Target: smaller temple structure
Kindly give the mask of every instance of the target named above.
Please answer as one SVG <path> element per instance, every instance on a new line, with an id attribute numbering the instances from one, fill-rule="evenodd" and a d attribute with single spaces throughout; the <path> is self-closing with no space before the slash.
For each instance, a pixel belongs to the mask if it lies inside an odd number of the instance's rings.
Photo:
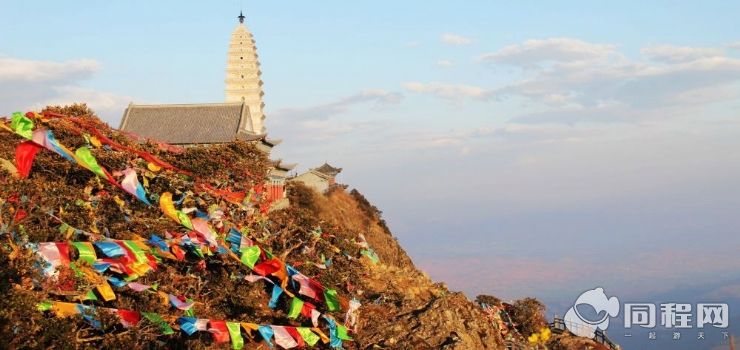
<path id="1" fill-rule="evenodd" d="M 272 204 L 271 205 L 272 210 L 281 209 L 287 207 L 289 203 L 285 186 L 289 171 L 290 171 L 296 167 L 296 163 L 284 163 L 281 159 L 272 161 L 272 166 L 268 173 L 268 179 L 266 183 L 265 189 L 267 193 L 268 199 Z"/>
<path id="2" fill-rule="evenodd" d="M 337 168 L 332 166 L 327 163 L 325 163 L 319 167 L 311 169 L 291 179 L 291 181 L 295 181 L 300 182 L 320 193 L 325 193 L 333 186 L 336 184 L 336 177 L 342 170 L 342 168 Z"/>

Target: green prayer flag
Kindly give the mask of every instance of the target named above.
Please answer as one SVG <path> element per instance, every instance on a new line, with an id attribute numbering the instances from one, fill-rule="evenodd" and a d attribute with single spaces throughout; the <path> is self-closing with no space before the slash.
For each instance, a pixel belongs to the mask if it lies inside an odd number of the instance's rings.
<path id="1" fill-rule="evenodd" d="M 239 323 L 235 322 L 226 322 L 227 327 L 229 332 L 232 344 L 232 349 L 242 349 L 244 345 L 244 341 L 241 334 L 241 327 Z"/>
<path id="2" fill-rule="evenodd" d="M 300 299 L 296 297 L 293 297 L 289 310 L 288 317 L 291 319 L 296 319 L 300 314 L 304 304 L 304 302 Z"/>
<path id="3" fill-rule="evenodd" d="M 32 120 L 25 116 L 20 112 L 13 112 L 12 117 L 10 128 L 19 135 L 27 139 L 32 139 L 34 124 Z"/>
<path id="4" fill-rule="evenodd" d="M 190 219 L 188 215 L 181 211 L 176 211 L 177 216 L 183 226 L 191 230 L 193 229 L 193 227 Z"/>
<path id="5" fill-rule="evenodd" d="M 330 312 L 340 311 L 340 305 L 338 297 L 336 290 L 332 289 L 325 289 L 324 294 L 327 307 Z"/>
<path id="6" fill-rule="evenodd" d="M 86 294 L 84 298 L 84 300 L 98 300 L 97 296 L 96 295 L 93 290 L 89 290 Z"/>
<path id="7" fill-rule="evenodd" d="M 138 263 L 148 263 L 148 260 L 146 256 L 146 252 L 134 242 L 129 240 L 125 240 L 124 242 L 123 240 L 124 245 L 132 251 L 136 257 Z"/>
<path id="8" fill-rule="evenodd" d="M 378 264 L 379 260 L 379 258 L 375 252 L 371 249 L 367 250 L 362 250 L 361 253 L 362 254 L 369 258 L 373 264 Z"/>
<path id="9" fill-rule="evenodd" d="M 240 250 L 241 256 L 241 262 L 253 269 L 260 256 L 260 248 L 257 246 L 250 246 Z"/>
<path id="10" fill-rule="evenodd" d="M 348 331 L 346 327 L 340 324 L 337 324 L 337 336 L 339 339 L 351 341 L 354 340 L 348 335 Z"/>
<path id="11" fill-rule="evenodd" d="M 310 328 L 304 327 L 297 327 L 296 329 L 303 339 L 305 343 L 306 343 L 313 347 L 320 339 L 321 338 L 309 329 Z"/>
<path id="12" fill-rule="evenodd" d="M 108 178 L 101 166 L 97 162 L 96 158 L 92 154 L 88 147 L 79 147 L 74 153 L 81 162 L 83 166 L 87 168 L 99 176 L 103 178 Z"/>
<path id="13" fill-rule="evenodd" d="M 87 242 L 72 242 L 72 245 L 78 250 L 79 254 L 79 259 L 90 264 L 93 264 L 97 258 L 95 251 L 91 244 Z"/>
<path id="14" fill-rule="evenodd" d="M 51 301 L 44 301 L 38 304 L 37 305 L 37 310 L 40 311 L 46 311 L 51 310 L 52 306 L 53 305 Z"/>
<path id="15" fill-rule="evenodd" d="M 193 246 L 192 248 L 194 253 L 199 257 L 201 258 L 205 258 L 205 257 L 200 247 L 198 246 Z"/>
<path id="16" fill-rule="evenodd" d="M 159 314 L 153 313 L 142 312 L 141 314 L 148 320 L 153 323 L 160 326 L 161 330 L 162 330 L 163 334 L 168 335 L 174 334 L 174 330 L 169 326 Z"/>

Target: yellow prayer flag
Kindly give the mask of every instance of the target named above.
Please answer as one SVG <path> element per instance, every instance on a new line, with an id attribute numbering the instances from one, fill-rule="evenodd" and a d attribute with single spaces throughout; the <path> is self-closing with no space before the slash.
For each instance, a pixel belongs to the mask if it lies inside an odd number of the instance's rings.
<path id="1" fill-rule="evenodd" d="M 58 317 L 67 317 L 72 316 L 78 314 L 77 304 L 72 303 L 60 302 L 54 302 L 52 306 L 52 310 L 54 314 Z"/>
<path id="2" fill-rule="evenodd" d="M 150 171 L 155 172 L 159 172 L 161 169 L 161 167 L 153 163 L 149 162 L 147 165 L 147 167 Z"/>
<path id="3" fill-rule="evenodd" d="M 110 285 L 106 282 L 103 282 L 103 283 L 97 286 L 96 288 L 104 300 L 105 301 L 109 301 L 117 299 Z"/>

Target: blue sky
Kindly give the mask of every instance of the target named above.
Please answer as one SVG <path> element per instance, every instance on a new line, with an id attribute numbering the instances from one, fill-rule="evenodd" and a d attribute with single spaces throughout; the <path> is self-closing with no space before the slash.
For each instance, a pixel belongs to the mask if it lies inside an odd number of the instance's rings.
<path id="1" fill-rule="evenodd" d="M 0 2 L 0 109 L 6 113 L 50 103 L 86 101 L 115 126 L 127 103 L 222 102 L 227 42 L 241 6 L 256 40 L 262 64 L 268 133 L 284 140 L 274 155 L 301 164 L 302 169 L 328 161 L 345 169 L 339 180 L 361 190 L 383 210 L 393 231 L 421 268 L 467 294 L 489 293 L 511 298 L 532 295 L 547 301 L 555 312 L 584 290 L 600 285 L 613 293 L 635 300 L 706 287 L 703 295 L 740 301 L 740 215 L 740 116 L 740 36 L 737 31 L 738 1 L 510 2 L 471 1 L 275 2 L 226 1 L 208 4 L 191 1 L 64 2 Z"/>

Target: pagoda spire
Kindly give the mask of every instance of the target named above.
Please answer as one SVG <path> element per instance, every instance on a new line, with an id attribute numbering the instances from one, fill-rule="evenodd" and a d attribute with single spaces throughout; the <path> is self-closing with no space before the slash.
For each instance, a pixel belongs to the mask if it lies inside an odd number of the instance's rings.
<path id="1" fill-rule="evenodd" d="M 245 16 L 240 10 L 239 22 L 231 35 L 227 56 L 225 87 L 225 98 L 228 103 L 242 103 L 248 111 L 249 120 L 243 123 L 240 127 L 242 131 L 257 134 L 262 134 L 266 133 L 263 122 L 265 118 L 263 112 L 264 105 L 260 66 L 254 39 L 252 34 L 244 23 Z"/>

